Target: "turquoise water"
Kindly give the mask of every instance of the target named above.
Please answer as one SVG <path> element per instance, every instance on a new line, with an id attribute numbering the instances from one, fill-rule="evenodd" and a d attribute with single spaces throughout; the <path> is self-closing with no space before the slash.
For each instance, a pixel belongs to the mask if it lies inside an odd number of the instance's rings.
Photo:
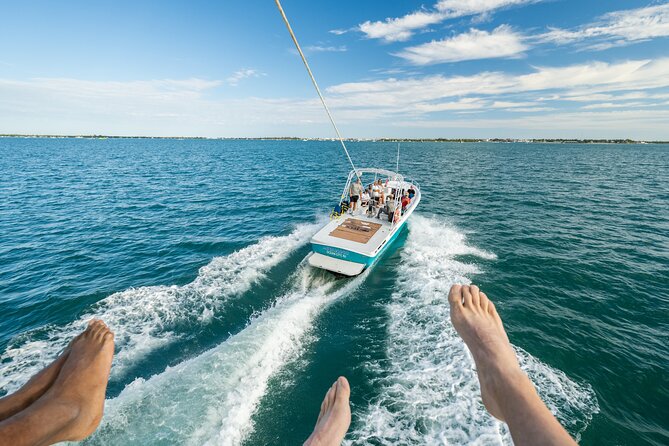
<path id="1" fill-rule="evenodd" d="M 103 424 L 88 444 L 299 444 L 312 429 L 324 391 L 339 374 L 348 376 L 352 386 L 353 423 L 347 439 L 352 444 L 509 444 L 508 431 L 484 412 L 470 356 L 449 324 L 445 294 L 451 283 L 474 281 L 495 300 L 522 364 L 553 411 L 582 444 L 669 444 L 669 146 L 655 145 L 458 144 L 404 143 L 401 170 L 420 181 L 424 197 L 408 228 L 372 270 L 353 280 L 337 280 L 304 264 L 309 241 L 340 192 L 348 168 L 338 146 L 333 142 L 267 141 L 28 139 L 0 140 L 0 395 L 16 388 L 49 359 L 93 316 L 102 317 L 117 333 L 117 348 Z M 394 143 L 349 143 L 352 154 L 360 165 L 394 166 Z"/>

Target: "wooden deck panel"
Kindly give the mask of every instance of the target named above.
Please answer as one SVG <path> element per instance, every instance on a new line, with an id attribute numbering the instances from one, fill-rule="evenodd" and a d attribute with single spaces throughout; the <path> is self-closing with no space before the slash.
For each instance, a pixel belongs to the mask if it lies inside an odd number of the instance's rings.
<path id="1" fill-rule="evenodd" d="M 348 218 L 328 235 L 359 243 L 366 244 L 382 226 L 381 224 L 370 222 L 368 222 L 352 218 Z"/>

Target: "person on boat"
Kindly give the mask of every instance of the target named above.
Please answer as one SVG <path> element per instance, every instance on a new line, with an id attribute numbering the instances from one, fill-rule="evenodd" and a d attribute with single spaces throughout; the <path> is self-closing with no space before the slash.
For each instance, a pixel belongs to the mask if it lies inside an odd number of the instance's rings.
<path id="1" fill-rule="evenodd" d="M 411 200 L 412 200 L 416 193 L 415 194 L 415 189 L 412 188 L 414 187 L 410 187 L 408 190 L 408 195 Z"/>
<path id="2" fill-rule="evenodd" d="M 360 201 L 361 199 L 361 206 L 362 208 L 366 208 L 369 204 L 370 200 L 370 195 L 367 189 L 364 189 L 361 195 Z"/>
<path id="3" fill-rule="evenodd" d="M 363 189 L 360 178 L 359 178 L 350 185 L 350 191 L 351 213 L 355 212 L 357 208 L 357 203 L 361 194 L 362 196 Z"/>
<path id="4" fill-rule="evenodd" d="M 389 195 L 384 206 L 379 208 L 376 218 L 379 219 L 382 213 L 387 215 L 389 221 L 392 221 L 392 217 L 394 212 L 395 212 L 395 201 L 393 196 Z"/>
<path id="5" fill-rule="evenodd" d="M 453 326 L 471 353 L 474 361 L 484 406 L 491 415 L 507 424 L 515 445 L 539 445 L 576 446 L 575 442 L 539 397 L 531 381 L 520 367 L 514 350 L 509 341 L 500 317 L 492 301 L 474 285 L 452 285 L 449 294 L 450 315 Z M 323 445 L 341 445 L 351 422 L 350 398 L 351 388 L 347 379 L 341 375 L 334 383 L 325 395 L 314 430 L 304 444 L 308 446 Z"/>
<path id="6" fill-rule="evenodd" d="M 401 200 L 401 203 L 402 213 L 404 213 L 409 205 L 411 201 L 411 200 L 409 197 L 408 193 L 405 192 Z"/>
<path id="7" fill-rule="evenodd" d="M 385 197 L 383 192 L 383 188 L 381 184 L 381 180 L 379 179 L 373 183 L 373 197 L 378 200 L 378 205 L 383 205 L 385 201 Z"/>
<path id="8" fill-rule="evenodd" d="M 114 350 L 114 335 L 101 320 L 92 320 L 83 332 L 75 337 L 55 361 L 30 379 L 19 390 L 0 399 L 0 446 L 29 445 L 47 445 L 67 441 L 81 441 L 91 435 L 97 428 L 102 418 L 106 391 Z"/>

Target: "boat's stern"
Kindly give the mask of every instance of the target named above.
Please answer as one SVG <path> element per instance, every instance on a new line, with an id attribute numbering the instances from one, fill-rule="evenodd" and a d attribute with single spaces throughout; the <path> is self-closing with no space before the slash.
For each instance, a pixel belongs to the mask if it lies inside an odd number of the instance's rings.
<path id="1" fill-rule="evenodd" d="M 368 265 L 331 257 L 317 252 L 313 252 L 308 256 L 308 261 L 311 266 L 347 276 L 358 276 L 364 269 Z"/>
<path id="2" fill-rule="evenodd" d="M 356 219 L 345 218 L 332 220 L 311 238 L 312 253 L 307 260 L 311 266 L 347 276 L 357 276 L 374 261 L 372 256 L 359 252 L 365 248 L 365 242 L 370 234 L 367 227 L 370 223 L 360 221 Z"/>

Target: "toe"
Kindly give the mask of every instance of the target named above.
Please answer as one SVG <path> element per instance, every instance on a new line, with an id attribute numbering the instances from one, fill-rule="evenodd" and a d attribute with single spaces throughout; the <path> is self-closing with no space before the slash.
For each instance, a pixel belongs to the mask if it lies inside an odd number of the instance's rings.
<path id="1" fill-rule="evenodd" d="M 469 290 L 471 294 L 472 298 L 472 306 L 475 310 L 480 308 L 480 292 L 479 288 L 475 285 L 470 285 Z"/>
<path id="2" fill-rule="evenodd" d="M 328 391 L 325 398 L 324 402 L 326 412 L 331 407 L 335 397 L 336 389 L 335 385 L 333 384 Z"/>
<path id="3" fill-rule="evenodd" d="M 473 304 L 472 303 L 472 294 L 471 294 L 469 286 L 463 286 L 462 288 L 463 300 L 464 300 L 463 307 L 471 309 Z"/>
<path id="4" fill-rule="evenodd" d="M 105 325 L 101 327 L 97 333 L 97 336 L 98 340 L 102 341 L 106 339 L 105 338 L 107 334 L 111 334 L 111 330 Z"/>
<path id="5" fill-rule="evenodd" d="M 344 376 L 340 376 L 337 381 L 337 389 L 336 396 L 337 400 L 343 400 L 348 401 L 350 397 L 350 386 L 348 380 Z"/>
<path id="6" fill-rule="evenodd" d="M 87 327 L 82 334 L 84 336 L 88 336 L 93 333 L 95 329 L 97 326 L 97 320 L 95 319 L 91 319 L 93 320 L 90 320 L 87 326 Z"/>
<path id="7" fill-rule="evenodd" d="M 105 327 L 99 324 L 97 324 L 93 326 L 91 335 L 94 339 L 98 341 L 102 339 L 102 335 L 103 335 L 105 331 Z"/>
<path id="8" fill-rule="evenodd" d="M 496 317 L 498 317 L 498 316 L 495 305 L 492 301 L 489 300 L 488 307 L 488 312 L 492 315 Z"/>
<path id="9" fill-rule="evenodd" d="M 107 330 L 104 334 L 103 336 L 103 340 L 107 342 L 113 342 L 114 340 L 115 335 L 114 334 L 111 330 Z"/>
<path id="10" fill-rule="evenodd" d="M 484 292 L 480 292 L 480 302 L 481 308 L 485 314 L 489 312 L 489 304 L 490 302 L 487 296 Z"/>
<path id="11" fill-rule="evenodd" d="M 458 284 L 455 284 L 451 287 L 448 298 L 451 308 L 451 309 L 460 308 L 462 305 L 462 286 Z"/>

